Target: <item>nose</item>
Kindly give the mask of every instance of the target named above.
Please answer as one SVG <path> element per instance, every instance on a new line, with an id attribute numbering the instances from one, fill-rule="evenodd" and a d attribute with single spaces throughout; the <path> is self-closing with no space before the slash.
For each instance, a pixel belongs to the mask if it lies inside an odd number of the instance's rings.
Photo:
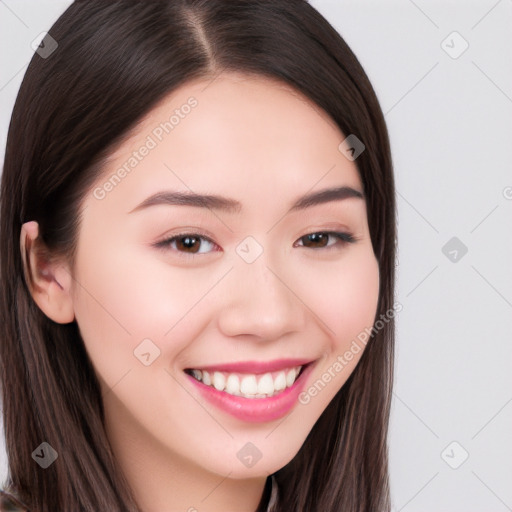
<path id="1" fill-rule="evenodd" d="M 291 276 L 289 272 L 284 272 L 276 267 L 266 256 L 265 251 L 258 259 L 250 264 L 238 260 L 229 276 L 227 287 L 223 289 L 218 318 L 219 329 L 227 336 L 252 336 L 262 340 L 274 340 L 293 332 L 299 332 L 305 329 L 307 316 L 307 308 L 297 289 L 300 276 Z"/>

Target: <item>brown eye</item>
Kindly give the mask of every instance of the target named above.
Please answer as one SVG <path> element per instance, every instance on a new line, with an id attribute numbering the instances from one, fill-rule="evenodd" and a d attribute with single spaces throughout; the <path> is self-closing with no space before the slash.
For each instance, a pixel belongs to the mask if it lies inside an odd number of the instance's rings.
<path id="1" fill-rule="evenodd" d="M 303 241 L 303 246 L 309 248 L 325 248 L 337 245 L 336 243 L 328 243 L 330 237 L 336 238 L 340 241 L 341 245 L 355 242 L 355 238 L 349 233 L 337 232 L 327 231 L 329 232 L 319 232 L 311 233 L 302 237 L 299 240 Z"/>
<path id="2" fill-rule="evenodd" d="M 187 254 L 191 254 L 191 255 L 207 253 L 208 252 L 208 244 L 215 245 L 211 240 L 199 234 L 191 233 L 183 233 L 164 240 L 154 245 L 160 248 L 172 248 L 176 251 Z M 204 248 L 205 245 L 207 250 L 199 250 Z"/>
<path id="3" fill-rule="evenodd" d="M 176 240 L 176 246 L 178 250 L 183 250 L 186 252 L 198 253 L 201 243 L 200 237 L 191 236 L 187 236 L 178 238 Z"/>
<path id="4" fill-rule="evenodd" d="M 327 246 L 329 235 L 322 233 L 312 233 L 301 238 L 305 246 L 310 247 L 312 246 L 306 244 L 311 243 L 313 247 L 323 247 Z"/>

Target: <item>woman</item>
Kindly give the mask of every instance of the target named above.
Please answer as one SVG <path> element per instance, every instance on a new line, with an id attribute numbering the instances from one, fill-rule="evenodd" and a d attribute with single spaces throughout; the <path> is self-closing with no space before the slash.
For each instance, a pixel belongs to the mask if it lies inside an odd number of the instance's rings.
<path id="1" fill-rule="evenodd" d="M 301 0 L 161 0 L 152 2 L 88 0 L 73 3 L 50 30 L 41 53 L 33 56 L 18 95 L 8 136 L 1 192 L 1 351 L 4 422 L 10 475 L 4 486 L 30 510 L 108 511 L 390 511 L 386 437 L 392 386 L 395 234 L 395 200 L 389 141 L 382 113 L 366 74 L 339 34 L 308 3 Z"/>

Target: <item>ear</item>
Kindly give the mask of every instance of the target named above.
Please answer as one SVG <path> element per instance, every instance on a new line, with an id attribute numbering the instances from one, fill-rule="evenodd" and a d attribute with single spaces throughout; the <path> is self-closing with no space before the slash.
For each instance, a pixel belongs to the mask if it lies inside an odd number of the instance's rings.
<path id="1" fill-rule="evenodd" d="M 72 322 L 75 318 L 71 293 L 72 277 L 67 265 L 60 262 L 53 262 L 47 250 L 38 238 L 39 232 L 38 223 L 33 220 L 22 225 L 20 237 L 20 247 L 25 279 L 33 299 L 46 316 L 58 323 L 64 324 Z"/>

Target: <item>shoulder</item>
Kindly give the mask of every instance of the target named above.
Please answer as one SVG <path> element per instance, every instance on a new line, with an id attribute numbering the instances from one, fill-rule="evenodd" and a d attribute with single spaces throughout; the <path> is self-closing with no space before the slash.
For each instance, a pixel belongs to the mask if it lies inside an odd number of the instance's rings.
<path id="1" fill-rule="evenodd" d="M 28 510 L 15 495 L 8 491 L 4 489 L 0 489 L 0 512 L 29 512 Z"/>

